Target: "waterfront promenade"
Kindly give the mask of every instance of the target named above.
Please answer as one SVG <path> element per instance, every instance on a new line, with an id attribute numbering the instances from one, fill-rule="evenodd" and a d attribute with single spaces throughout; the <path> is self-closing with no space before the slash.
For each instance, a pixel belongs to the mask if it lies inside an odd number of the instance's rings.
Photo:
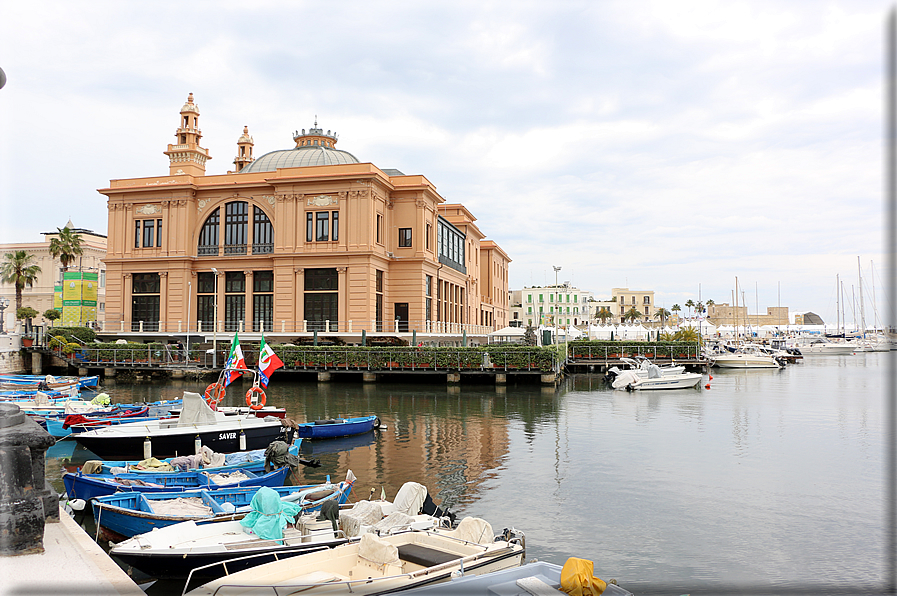
<path id="1" fill-rule="evenodd" d="M 43 539 L 44 553 L 35 554 L 0 557 L 0 596 L 26 595 L 33 596 L 53 595 L 80 596 L 141 596 L 145 594 L 133 581 L 77 523 L 73 518 L 61 510 L 59 523 L 45 523 Z"/>

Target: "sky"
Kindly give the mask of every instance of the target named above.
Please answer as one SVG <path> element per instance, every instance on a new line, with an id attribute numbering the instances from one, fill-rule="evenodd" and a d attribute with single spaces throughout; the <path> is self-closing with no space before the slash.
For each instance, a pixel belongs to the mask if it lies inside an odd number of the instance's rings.
<path id="1" fill-rule="evenodd" d="M 879 0 L 821 1 L 577 1 L 327 2 L 285 1 L 103 2 L 35 0 L 3 4 L 0 65 L 9 80 L 0 92 L 0 242 L 36 242 L 71 219 L 74 226 L 107 233 L 106 198 L 96 192 L 112 179 L 167 175 L 169 159 L 162 153 L 173 140 L 181 107 L 191 91 L 200 110 L 201 144 L 213 155 L 206 172 L 220 175 L 233 167 L 237 139 L 246 125 L 255 141 L 254 155 L 293 147 L 292 132 L 317 124 L 340 135 L 337 147 L 378 166 L 426 176 L 448 203 L 462 203 L 475 215 L 479 228 L 510 255 L 510 289 L 555 283 L 553 265 L 562 267 L 557 279 L 607 299 L 613 287 L 655 291 L 657 306 L 684 305 L 688 299 L 732 303 L 736 282 L 750 313 L 780 304 L 795 312 L 812 311 L 835 323 L 839 274 L 846 319 L 859 318 L 860 274 L 866 323 L 885 312 L 883 163 L 885 19 L 893 4 Z"/>

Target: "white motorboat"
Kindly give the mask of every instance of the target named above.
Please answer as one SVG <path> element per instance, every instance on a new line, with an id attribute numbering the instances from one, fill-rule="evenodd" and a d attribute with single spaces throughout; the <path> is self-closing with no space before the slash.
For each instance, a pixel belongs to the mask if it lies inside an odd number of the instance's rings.
<path id="1" fill-rule="evenodd" d="M 297 556 L 305 550 L 317 550 L 336 546 L 370 531 L 382 533 L 399 530 L 450 527 L 453 515 L 435 507 L 426 507 L 428 493 L 425 486 L 408 481 L 400 488 L 392 502 L 385 500 L 363 500 L 351 505 L 341 505 L 338 517 L 338 529 L 334 530 L 330 520 L 319 521 L 317 514 L 301 515 L 293 525 L 285 526 L 281 539 L 264 539 L 246 532 L 238 520 L 185 521 L 140 534 L 118 543 L 110 550 L 110 554 L 126 564 L 158 579 L 185 579 L 193 571 L 192 580 L 210 581 L 226 573 L 221 563 L 237 557 L 244 557 L 245 564 L 228 562 L 227 569 L 232 572 L 289 556 Z"/>
<path id="2" fill-rule="evenodd" d="M 783 368 L 781 361 L 770 355 L 763 353 L 755 347 L 749 346 L 745 346 L 740 349 L 733 351 L 709 355 L 708 357 L 712 366 L 723 368 L 755 369 L 768 368 Z"/>
<path id="3" fill-rule="evenodd" d="M 637 371 L 627 370 L 617 372 L 611 384 L 614 389 L 639 390 L 648 390 L 694 388 L 701 382 L 703 374 L 684 372 L 676 374 L 663 374 L 655 364 L 649 364 L 647 368 L 647 376 L 643 377 Z"/>
<path id="4" fill-rule="evenodd" d="M 836 355 L 853 354 L 856 350 L 856 345 L 848 342 L 832 342 L 822 338 L 818 338 L 805 341 L 800 341 L 794 344 L 804 356 L 811 355 Z"/>
<path id="5" fill-rule="evenodd" d="M 530 596 L 534 594 L 560 595 L 568 593 L 560 590 L 566 586 L 562 586 L 561 576 L 563 567 L 552 563 L 541 561 L 534 561 L 520 566 L 478 575 L 465 574 L 452 577 L 450 581 L 410 590 L 403 594 L 418 596 Z M 598 584 L 602 596 L 632 596 L 632 593 L 619 586 L 611 580 L 606 582 L 595 577 L 592 582 Z M 576 585 L 581 576 L 571 574 L 570 584 Z M 567 563 L 584 560 L 569 559 Z M 583 590 L 579 593 L 595 593 Z"/>
<path id="6" fill-rule="evenodd" d="M 183 407 L 179 418 L 148 420 L 104 427 L 74 435 L 77 442 L 103 459 L 144 459 L 151 457 L 163 458 L 196 453 L 195 441 L 198 436 L 202 445 L 208 445 L 213 451 L 224 453 L 266 448 L 272 441 L 279 440 L 292 444 L 292 431 L 283 425 L 281 419 L 273 417 L 260 418 L 254 415 L 228 415 L 222 412 L 212 410 L 200 394 L 185 391 L 183 395 Z M 146 440 L 150 443 L 151 454 L 146 453 Z"/>
<path id="7" fill-rule="evenodd" d="M 254 595 L 278 593 L 327 594 L 351 594 L 361 596 L 390 593 L 446 581 L 458 573 L 483 574 L 521 565 L 525 553 L 523 536 L 515 531 L 495 538 L 487 521 L 467 516 L 454 530 L 414 530 L 380 536 L 368 532 L 357 540 L 329 549 L 307 553 L 253 567 L 227 575 L 190 591 L 191 596 L 217 596 Z"/>

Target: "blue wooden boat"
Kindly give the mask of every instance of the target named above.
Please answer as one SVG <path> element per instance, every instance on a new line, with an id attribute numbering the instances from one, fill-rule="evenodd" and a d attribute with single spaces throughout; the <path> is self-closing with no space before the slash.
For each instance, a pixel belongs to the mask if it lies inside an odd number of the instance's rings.
<path id="1" fill-rule="evenodd" d="M 259 475 L 243 469 L 238 469 L 220 473 L 224 475 L 240 472 L 249 478 L 225 484 L 218 484 L 211 479 L 208 472 L 198 471 L 163 473 L 150 473 L 96 474 L 68 473 L 63 474 L 63 483 L 70 499 L 82 499 L 87 500 L 101 496 L 109 495 L 119 491 L 154 492 L 182 491 L 201 488 L 213 489 L 222 488 L 234 488 L 244 486 L 263 486 L 276 487 L 283 486 L 290 469 L 288 465 L 267 474 Z"/>
<path id="2" fill-rule="evenodd" d="M 247 451 L 241 451 L 225 454 L 225 465 L 213 467 L 204 467 L 200 471 L 211 473 L 227 472 L 236 469 L 244 469 L 257 474 L 264 473 L 266 448 Z M 145 474 L 154 472 L 151 470 L 136 468 L 142 462 L 137 460 L 125 461 L 103 460 L 100 474 L 113 474 L 112 468 L 124 468 L 129 472 Z M 302 439 L 296 438 L 287 451 L 292 455 L 299 457 Z M 170 464 L 173 458 L 166 458 L 158 461 Z M 300 462 L 308 465 L 308 461 L 300 458 Z"/>
<path id="3" fill-rule="evenodd" d="M 107 537 L 116 541 L 185 521 L 198 521 L 214 519 L 219 521 L 240 519 L 250 511 L 250 502 L 260 487 L 242 487 L 244 488 L 208 490 L 203 489 L 175 492 L 152 493 L 124 492 L 96 498 L 93 502 L 93 513 L 97 526 L 115 534 Z M 345 481 L 335 484 L 328 482 L 323 484 L 299 486 L 272 487 L 280 496 L 283 501 L 299 504 L 304 512 L 318 511 L 326 501 L 334 501 L 338 504 L 345 504 L 354 483 Z M 192 499 L 187 504 L 177 499 Z"/>
<path id="4" fill-rule="evenodd" d="M 46 414 L 41 417 L 45 420 L 43 425 L 48 433 L 57 438 L 62 438 L 79 431 L 90 430 L 98 426 L 141 420 L 156 419 L 149 416 L 149 406 L 131 405 L 117 405 L 113 407 L 76 414 Z M 77 424 L 75 416 L 81 416 L 83 421 Z"/>
<path id="5" fill-rule="evenodd" d="M 297 436 L 307 439 L 327 439 L 350 436 L 365 433 L 380 427 L 380 420 L 376 415 L 362 417 L 321 420 L 297 424 Z"/>

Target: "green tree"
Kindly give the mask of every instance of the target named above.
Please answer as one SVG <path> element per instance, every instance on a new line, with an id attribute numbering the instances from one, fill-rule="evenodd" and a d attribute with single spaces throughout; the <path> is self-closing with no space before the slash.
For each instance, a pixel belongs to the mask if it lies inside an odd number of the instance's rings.
<path id="1" fill-rule="evenodd" d="M 610 310 L 606 307 L 601 307 L 596 313 L 596 317 L 601 320 L 602 324 L 606 324 L 607 319 L 614 317 Z"/>
<path id="2" fill-rule="evenodd" d="M 696 328 L 691 326 L 687 326 L 677 331 L 674 335 L 674 339 L 678 341 L 695 342 L 700 342 L 700 336 Z"/>
<path id="3" fill-rule="evenodd" d="M 38 273 L 42 270 L 36 263 L 34 255 L 23 250 L 5 254 L 4 260 L 0 266 L 0 278 L 5 283 L 15 284 L 15 294 L 16 310 L 22 308 L 22 293 L 24 288 L 32 286 L 37 280 Z"/>
<path id="4" fill-rule="evenodd" d="M 61 317 L 61 313 L 55 309 L 48 309 L 43 313 L 43 317 L 48 320 L 52 322 L 57 320 Z"/>
<path id="5" fill-rule="evenodd" d="M 677 318 L 678 316 L 678 314 L 681 310 L 681 308 L 679 304 L 675 304 L 671 307 L 671 311 L 677 314 Z"/>
<path id="6" fill-rule="evenodd" d="M 690 298 L 685 304 L 686 307 L 689 308 L 689 317 L 691 317 L 691 310 L 695 305 L 694 301 Z"/>
<path id="7" fill-rule="evenodd" d="M 670 311 L 662 307 L 656 310 L 654 316 L 656 318 L 660 318 L 662 328 L 665 324 L 666 320 L 670 315 Z"/>
<path id="8" fill-rule="evenodd" d="M 642 313 L 634 307 L 632 307 L 624 314 L 623 319 L 632 322 L 636 321 L 640 319 L 642 315 Z"/>
<path id="9" fill-rule="evenodd" d="M 67 226 L 63 228 L 57 228 L 58 232 L 58 236 L 51 239 L 49 249 L 50 254 L 55 258 L 59 259 L 63 268 L 67 270 L 70 264 L 74 262 L 76 257 L 83 255 L 83 249 L 81 248 L 82 240 L 81 235 L 73 232 L 72 229 Z"/>

